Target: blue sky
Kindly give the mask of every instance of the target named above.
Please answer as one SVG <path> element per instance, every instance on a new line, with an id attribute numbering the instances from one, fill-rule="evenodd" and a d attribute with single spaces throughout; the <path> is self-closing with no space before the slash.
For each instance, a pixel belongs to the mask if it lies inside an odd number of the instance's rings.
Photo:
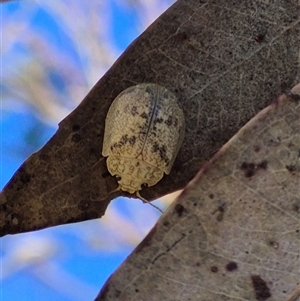
<path id="1" fill-rule="evenodd" d="M 9 2 L 1 5 L 1 25 L 2 29 L 1 80 L 2 95 L 1 104 L 1 165 L 0 184 L 2 189 L 13 174 L 28 156 L 42 147 L 56 131 L 60 114 L 66 114 L 76 107 L 82 97 L 103 74 L 106 68 L 95 70 L 90 66 L 89 48 L 84 52 L 78 51 L 80 44 L 76 45 L 60 21 L 51 10 L 39 5 L 47 1 L 28 1 Z M 155 209 L 137 200 L 119 198 L 112 203 L 103 219 L 55 227 L 31 233 L 4 236 L 0 242 L 0 300 L 45 301 L 56 300 L 60 301 L 93 300 L 101 287 L 110 275 L 130 253 L 134 247 L 146 234 L 160 215 Z M 142 29 L 137 11 L 131 7 L 126 6 L 123 1 L 107 1 L 106 7 L 108 16 L 104 22 L 108 27 L 101 31 L 103 36 L 109 40 L 112 57 L 109 59 L 113 62 L 140 33 Z M 18 90 L 6 84 L 11 82 L 11 78 L 19 80 L 27 87 L 26 78 L 33 83 L 27 66 L 33 67 L 42 84 L 45 76 L 48 85 L 41 93 L 55 91 L 53 103 L 40 103 L 31 102 L 30 91 Z M 49 51 L 58 50 L 54 54 L 68 59 L 62 65 L 76 71 L 73 78 L 64 77 L 58 66 L 52 65 L 50 58 L 39 53 L 39 38 L 42 46 L 49 46 Z M 44 106 L 47 110 L 61 107 L 55 116 L 45 115 Z M 45 64 L 49 71 L 46 76 L 42 73 L 41 64 Z M 37 52 L 33 58 L 30 48 L 36 50 L 37 46 Z M 33 45 L 27 46 L 27 40 L 33 41 Z M 85 10 L 83 2 L 77 6 Z M 22 30 L 29 34 L 30 38 L 22 34 Z M 167 7 L 164 2 L 161 12 Z M 71 101 L 72 95 L 79 98 Z M 74 87 L 79 90 L 74 94 Z M 74 4 L 81 0 L 73 0 Z M 107 68 L 112 63 L 107 62 Z M 74 21 L 80 23 L 79 19 Z"/>

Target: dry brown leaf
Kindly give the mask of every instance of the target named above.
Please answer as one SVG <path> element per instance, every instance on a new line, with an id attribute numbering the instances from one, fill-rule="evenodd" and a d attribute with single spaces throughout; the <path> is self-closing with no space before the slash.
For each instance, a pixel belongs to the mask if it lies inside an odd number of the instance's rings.
<path id="1" fill-rule="evenodd" d="M 300 264 L 300 119 L 300 83 L 289 96 L 282 96 L 271 105 L 259 113 L 234 136 L 199 173 L 178 198 L 164 214 L 146 238 L 111 277 L 103 288 L 96 300 L 100 301 L 119 300 L 143 301 L 172 300 L 230 301 L 247 300 L 272 301 L 299 300 Z"/>
<path id="2" fill-rule="evenodd" d="M 259 0 L 243 1 L 215 1 L 179 0 L 150 26 L 139 38 L 135 40 L 74 111 L 60 123 L 58 131 L 42 149 L 27 159 L 4 188 L 0 198 L 0 235 L 30 231 L 51 226 L 101 217 L 112 198 L 123 193 L 110 194 L 117 188 L 116 179 L 107 172 L 105 161 L 101 154 L 105 118 L 109 107 L 114 98 L 127 87 L 140 83 L 153 82 L 164 86 L 175 94 L 184 110 L 186 122 L 186 131 L 185 140 L 169 176 L 164 177 L 157 185 L 144 189 L 142 194 L 148 201 L 184 187 L 195 175 L 204 163 L 250 119 L 279 95 L 300 81 L 299 57 L 300 41 L 300 6 L 298 0 L 275 0 L 271 2 L 264 2 Z"/>

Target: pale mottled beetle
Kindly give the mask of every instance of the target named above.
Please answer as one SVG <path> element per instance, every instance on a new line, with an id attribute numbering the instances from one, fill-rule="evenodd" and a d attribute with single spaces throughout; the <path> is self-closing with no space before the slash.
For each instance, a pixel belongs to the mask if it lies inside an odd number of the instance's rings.
<path id="1" fill-rule="evenodd" d="M 183 141 L 185 129 L 185 120 L 183 112 L 178 105 L 175 95 L 170 92 L 165 88 L 156 84 L 149 84 L 144 83 L 128 88 L 118 95 L 110 106 L 105 122 L 105 129 L 102 155 L 107 157 L 107 168 L 111 175 L 117 175 L 119 185 L 118 190 L 126 191 L 132 194 L 135 193 L 142 200 L 147 201 L 139 195 L 139 191 L 144 183 L 151 187 L 159 182 L 163 177 L 164 173 L 169 174 L 175 159 Z"/>

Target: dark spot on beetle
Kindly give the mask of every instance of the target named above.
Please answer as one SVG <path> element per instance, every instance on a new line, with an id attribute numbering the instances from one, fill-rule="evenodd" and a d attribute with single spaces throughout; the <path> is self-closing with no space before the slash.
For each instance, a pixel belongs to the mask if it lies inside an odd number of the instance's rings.
<path id="1" fill-rule="evenodd" d="M 177 128 L 178 124 L 178 119 L 176 118 L 174 118 L 174 127 Z M 181 129 L 180 130 L 181 132 Z"/>
<path id="2" fill-rule="evenodd" d="M 136 106 L 132 106 L 131 111 L 131 113 L 134 117 L 138 112 L 137 111 L 137 107 Z"/>
<path id="3" fill-rule="evenodd" d="M 73 142 L 79 142 L 82 138 L 80 134 L 77 133 L 73 135 L 71 139 L 72 141 Z"/>
<path id="4" fill-rule="evenodd" d="M 218 267 L 216 266 L 212 266 L 211 268 L 211 272 L 216 273 L 218 272 Z"/>
<path id="5" fill-rule="evenodd" d="M 156 118 L 154 121 L 154 123 L 162 123 L 163 122 L 163 118 Z"/>
<path id="6" fill-rule="evenodd" d="M 134 145 L 136 141 L 136 136 L 131 136 L 128 140 L 130 145 Z"/>
<path id="7" fill-rule="evenodd" d="M 263 162 L 257 164 L 253 163 L 243 162 L 241 166 L 241 169 L 244 170 L 245 174 L 246 177 L 250 177 L 254 176 L 257 170 L 260 169 L 266 169 L 268 164 L 269 163 L 265 160 L 261 161 Z"/>
<path id="8" fill-rule="evenodd" d="M 143 112 L 140 116 L 141 118 L 148 119 L 148 114 L 145 113 L 147 112 Z"/>
<path id="9" fill-rule="evenodd" d="M 266 300 L 271 297 L 271 294 L 266 282 L 258 275 L 252 275 L 251 278 L 253 287 L 254 287 L 255 292 L 256 296 L 256 300 L 262 301 Z"/>
<path id="10" fill-rule="evenodd" d="M 111 150 L 113 150 L 113 148 L 120 148 L 128 142 L 129 144 L 131 140 L 131 142 L 132 142 L 131 138 L 133 137 L 135 136 L 133 136 L 129 138 L 127 134 L 125 135 L 123 135 L 120 140 L 119 142 L 113 144 L 113 147 L 112 145 Z M 133 139 L 135 139 L 134 137 Z"/>
<path id="11" fill-rule="evenodd" d="M 256 35 L 254 39 L 255 39 L 255 41 L 259 43 L 263 42 L 265 37 L 265 33 L 261 33 L 257 35 Z"/>
<path id="12" fill-rule="evenodd" d="M 196 262 L 196 264 L 194 264 L 198 267 L 201 266 L 200 262 Z"/>
<path id="13" fill-rule="evenodd" d="M 234 271 L 238 269 L 238 266 L 236 262 L 233 261 L 229 262 L 226 266 L 226 270 L 230 272 Z"/>
<path id="14" fill-rule="evenodd" d="M 169 160 L 167 156 L 166 147 L 165 145 L 161 146 L 159 146 L 157 142 L 155 142 L 152 147 L 152 151 L 159 154 L 160 157 L 162 161 L 164 161 L 166 164 L 167 165 L 169 164 Z"/>
<path id="15" fill-rule="evenodd" d="M 172 116 L 168 116 L 168 118 L 165 122 L 166 125 L 171 126 L 173 123 L 173 117 Z"/>
<path id="16" fill-rule="evenodd" d="M 135 292 L 138 293 L 140 291 L 137 289 L 135 289 Z"/>
<path id="17" fill-rule="evenodd" d="M 80 126 L 78 124 L 74 124 L 72 127 L 72 131 L 76 131 L 80 130 Z"/>
<path id="18" fill-rule="evenodd" d="M 90 207 L 91 203 L 91 201 L 89 200 L 83 200 L 79 202 L 78 207 L 79 210 L 84 211 Z"/>
<path id="19" fill-rule="evenodd" d="M 210 193 L 212 194 L 209 194 L 209 198 L 212 199 L 214 198 L 214 194 Z"/>
<path id="20" fill-rule="evenodd" d="M 176 204 L 174 208 L 174 209 L 177 213 L 179 218 L 180 217 L 181 217 L 185 209 L 183 205 L 179 204 Z"/>

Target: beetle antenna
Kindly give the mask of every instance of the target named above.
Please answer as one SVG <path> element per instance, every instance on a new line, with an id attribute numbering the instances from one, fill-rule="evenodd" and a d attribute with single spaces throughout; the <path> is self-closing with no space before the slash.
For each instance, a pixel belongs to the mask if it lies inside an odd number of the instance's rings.
<path id="1" fill-rule="evenodd" d="M 148 204 L 150 205 L 162 213 L 164 213 L 159 207 L 153 204 L 149 201 L 145 199 L 140 195 L 139 191 L 136 192 L 137 197 L 143 201 L 143 202 Z"/>

